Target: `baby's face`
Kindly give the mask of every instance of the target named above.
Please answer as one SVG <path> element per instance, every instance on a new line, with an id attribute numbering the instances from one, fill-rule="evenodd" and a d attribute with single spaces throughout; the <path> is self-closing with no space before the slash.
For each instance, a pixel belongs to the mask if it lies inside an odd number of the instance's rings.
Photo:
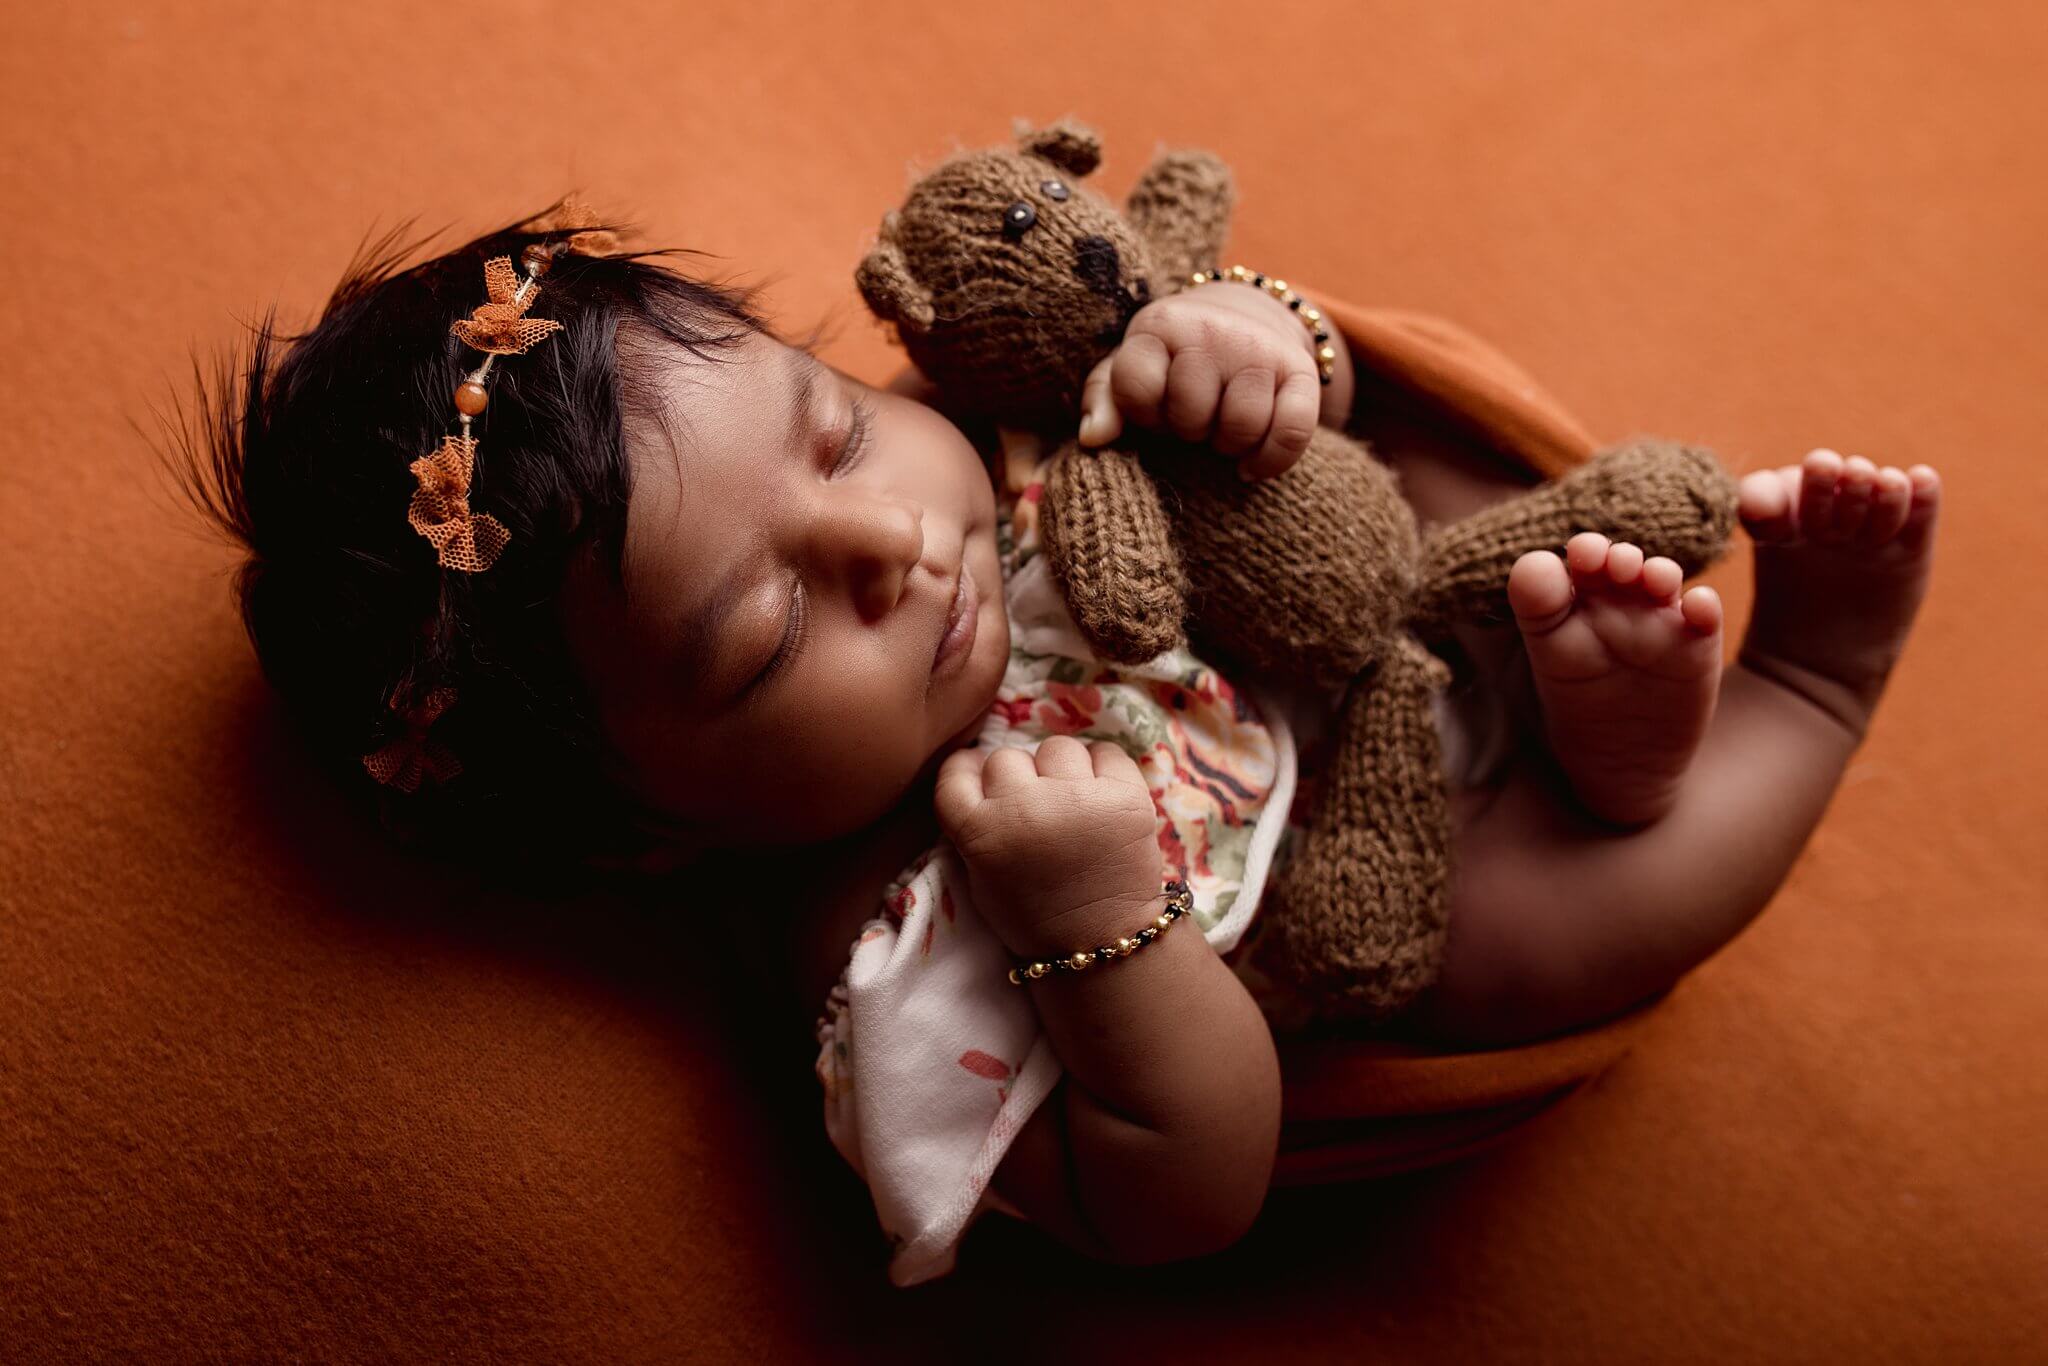
<path id="1" fill-rule="evenodd" d="M 707 843 L 806 843 L 853 831 L 886 813 L 953 745 L 975 733 L 1002 677 L 1009 644 L 994 536 L 994 493 L 975 449 L 948 419 L 912 399 L 872 389 L 767 336 L 753 335 L 714 363 L 677 355 L 666 383 L 666 425 L 628 416 L 625 437 L 634 479 L 625 546 L 623 596 L 589 565 L 573 573 L 565 600 L 569 647 L 592 690 L 606 734 L 631 765 L 625 780 Z"/>

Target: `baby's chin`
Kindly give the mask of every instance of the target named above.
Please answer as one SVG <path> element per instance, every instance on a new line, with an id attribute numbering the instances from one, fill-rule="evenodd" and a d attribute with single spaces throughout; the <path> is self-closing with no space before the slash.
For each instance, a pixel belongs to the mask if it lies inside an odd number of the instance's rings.
<path id="1" fill-rule="evenodd" d="M 946 740 L 934 756 L 935 760 L 942 759 L 948 753 L 974 741 L 983 727 L 988 713 L 996 698 L 998 686 L 990 686 L 968 722 Z M 999 686 L 1001 675 L 997 674 L 997 682 Z"/>

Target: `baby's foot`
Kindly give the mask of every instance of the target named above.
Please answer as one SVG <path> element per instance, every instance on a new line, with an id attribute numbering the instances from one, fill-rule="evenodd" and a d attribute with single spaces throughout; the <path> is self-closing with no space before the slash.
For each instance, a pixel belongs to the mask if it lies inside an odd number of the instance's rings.
<path id="1" fill-rule="evenodd" d="M 1713 712 L 1721 666 L 1722 605 L 1715 591 L 1701 585 L 1681 594 L 1684 574 L 1676 562 L 1590 532 L 1572 537 L 1562 558 L 1548 551 L 1525 554 L 1511 570 L 1507 593 L 1527 649 L 1552 751 L 1587 809 L 1604 820 L 1623 825 L 1644 825 L 1667 812 Z"/>
<path id="2" fill-rule="evenodd" d="M 1823 449 L 1811 452 L 1801 465 L 1747 475 L 1740 483 L 1739 515 L 1756 543 L 1756 599 L 1740 662 L 1807 697 L 1861 738 L 1927 588 L 1941 484 L 1935 469 L 1922 464 L 1905 471 Z"/>

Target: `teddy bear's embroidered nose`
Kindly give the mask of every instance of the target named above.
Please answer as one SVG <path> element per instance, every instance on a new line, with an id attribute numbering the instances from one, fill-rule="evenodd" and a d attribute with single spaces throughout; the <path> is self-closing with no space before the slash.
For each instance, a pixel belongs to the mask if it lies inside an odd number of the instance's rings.
<path id="1" fill-rule="evenodd" d="M 1141 278 L 1127 289 L 1121 278 L 1121 261 L 1116 246 L 1102 235 L 1089 235 L 1076 242 L 1075 275 L 1094 293 L 1108 300 L 1116 310 L 1113 320 L 1101 333 L 1099 341 L 1113 342 L 1120 337 L 1131 318 L 1150 297 L 1148 282 Z"/>
<path id="2" fill-rule="evenodd" d="M 1090 235 L 1080 239 L 1076 244 L 1077 257 L 1074 269 L 1077 276 L 1092 290 L 1106 296 L 1120 293 L 1120 260 L 1115 245 L 1101 235 Z"/>

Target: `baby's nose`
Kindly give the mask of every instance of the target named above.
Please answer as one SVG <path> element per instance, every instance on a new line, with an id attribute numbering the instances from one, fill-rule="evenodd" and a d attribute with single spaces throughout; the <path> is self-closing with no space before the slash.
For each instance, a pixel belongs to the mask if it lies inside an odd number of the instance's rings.
<path id="1" fill-rule="evenodd" d="M 910 500 L 878 497 L 853 506 L 842 521 L 842 559 L 858 610 L 865 619 L 875 620 L 894 609 L 902 597 L 909 578 L 923 555 L 922 508 Z"/>

